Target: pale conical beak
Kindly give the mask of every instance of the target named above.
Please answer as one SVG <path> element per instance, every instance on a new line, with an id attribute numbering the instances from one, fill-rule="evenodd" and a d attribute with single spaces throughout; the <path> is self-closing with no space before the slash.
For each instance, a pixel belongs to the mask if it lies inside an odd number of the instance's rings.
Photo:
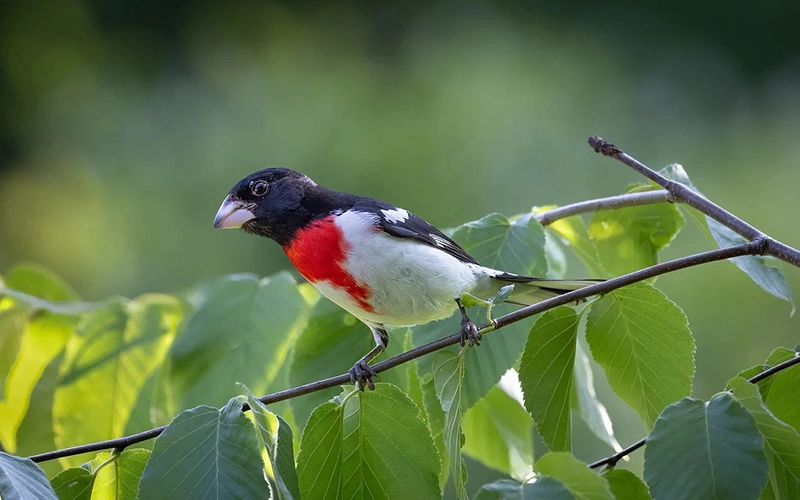
<path id="1" fill-rule="evenodd" d="M 247 222 L 255 218 L 254 214 L 239 202 L 234 200 L 233 201 L 229 195 L 222 204 L 217 213 L 214 220 L 214 228 L 220 229 L 231 228 L 241 228 Z"/>

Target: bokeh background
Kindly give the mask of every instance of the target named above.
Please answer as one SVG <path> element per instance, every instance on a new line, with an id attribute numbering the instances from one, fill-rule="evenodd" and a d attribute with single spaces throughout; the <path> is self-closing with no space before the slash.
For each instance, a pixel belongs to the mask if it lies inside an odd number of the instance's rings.
<path id="1" fill-rule="evenodd" d="M 797 35 L 800 2 L 604 2 L 323 2 L 56 0 L 4 0 L 0 10 L 0 273 L 19 260 L 43 264 L 66 278 L 86 300 L 151 291 L 177 292 L 202 280 L 232 272 L 272 273 L 289 265 L 279 248 L 267 240 L 211 229 L 212 218 L 230 186 L 249 172 L 269 166 L 289 166 L 303 171 L 324 185 L 392 200 L 442 227 L 451 227 L 495 211 L 511 215 L 536 205 L 561 204 L 619 193 L 627 183 L 641 180 L 624 166 L 594 154 L 586 145 L 588 135 L 603 135 L 654 168 L 679 161 L 707 196 L 779 239 L 798 247 L 800 203 L 800 39 Z M 739 370 L 763 361 L 774 347 L 800 343 L 797 318 L 790 317 L 790 306 L 762 292 L 731 264 L 718 263 L 660 278 L 658 285 L 686 311 L 697 340 L 696 397 L 708 398 Z M 610 395 L 598 371 L 598 382 L 624 446 L 643 434 L 636 418 Z M 674 257 L 711 246 L 689 222 L 664 257 Z M 579 456 L 596 459 L 607 451 L 586 432 L 578 435 Z M 786 268 L 790 283 L 800 291 L 800 271 Z M 577 264 L 569 274 L 583 275 Z"/>

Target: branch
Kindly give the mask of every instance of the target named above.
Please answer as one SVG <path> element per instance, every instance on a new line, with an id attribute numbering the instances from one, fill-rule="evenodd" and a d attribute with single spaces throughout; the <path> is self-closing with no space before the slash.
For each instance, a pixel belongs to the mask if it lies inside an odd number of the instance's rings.
<path id="1" fill-rule="evenodd" d="M 600 138 L 592 137 L 588 141 L 597 152 L 618 159 L 664 187 L 668 194 L 659 191 L 649 193 L 652 198 L 624 196 L 596 200 L 561 208 L 561 216 L 549 216 L 551 222 L 561 217 L 589 211 L 593 202 L 595 209 L 625 206 L 635 199 L 635 204 L 663 201 L 673 201 L 686 203 L 734 230 L 751 241 L 738 245 L 709 251 L 662 263 L 625 275 L 551 298 L 492 320 L 491 324 L 480 327 L 481 332 L 495 330 L 558 306 L 571 304 L 594 295 L 605 294 L 617 289 L 652 277 L 701 264 L 747 255 L 760 255 L 769 254 L 800 268 L 800 252 L 765 235 L 750 225 L 681 184 L 667 179 Z M 44 453 L 28 457 L 36 463 L 54 459 L 113 448 L 119 450 L 134 444 L 157 437 L 165 430 L 166 425 L 124 437 Z M 430 353 L 459 343 L 461 334 L 454 334 L 406 352 L 397 356 L 376 364 L 372 368 L 379 373 Z M 329 388 L 350 383 L 349 374 L 343 374 L 268 395 L 259 399 L 264 403 L 270 404 Z M 622 451 L 629 453 L 645 444 L 643 440 Z M 659 193 L 661 200 L 655 200 L 654 193 Z M 245 406 L 243 412 L 250 408 Z"/>
<path id="2" fill-rule="evenodd" d="M 624 449 L 607 457 L 592 463 L 587 466 L 593 469 L 604 465 L 615 466 L 619 460 L 645 445 L 646 443 L 646 437 L 640 439 Z M 800 363 L 800 354 L 796 354 L 794 358 L 785 361 L 766 370 L 748 379 L 749 382 L 754 384 L 764 379 L 777 373 Z"/>
<path id="3" fill-rule="evenodd" d="M 750 242 L 741 245 L 709 251 L 661 263 L 641 270 L 560 295 L 526 307 L 492 320 L 491 324 L 482 326 L 480 330 L 495 330 L 542 312 L 563 305 L 572 304 L 589 297 L 608 293 L 619 288 L 663 274 L 706 263 L 747 255 L 757 254 L 762 248 L 759 242 Z M 40 462 L 108 449 L 121 450 L 131 445 L 157 437 L 168 427 L 162 426 L 129 436 L 52 451 L 27 457 L 35 462 Z M 460 343 L 461 335 L 457 333 L 411 350 L 371 366 L 375 371 L 379 373 L 430 353 Z M 270 404 L 329 388 L 351 383 L 349 374 L 343 374 L 274 393 L 260 398 L 261 403 Z M 250 409 L 246 404 L 242 411 L 246 411 Z"/>
<path id="4" fill-rule="evenodd" d="M 575 215 L 602 210 L 608 210 L 626 207 L 661 203 L 673 201 L 668 191 L 664 190 L 652 191 L 632 193 L 580 202 L 555 208 L 535 215 L 536 220 L 544 227 L 558 220 Z"/>
<path id="5" fill-rule="evenodd" d="M 666 189 L 675 202 L 684 203 L 709 216 L 750 241 L 761 240 L 764 246 L 763 255 L 770 255 L 800 268 L 800 251 L 766 235 L 756 228 L 683 184 L 666 178 L 629 155 L 616 146 L 596 136 L 591 136 L 588 141 L 590 146 L 598 153 L 618 160 Z"/>

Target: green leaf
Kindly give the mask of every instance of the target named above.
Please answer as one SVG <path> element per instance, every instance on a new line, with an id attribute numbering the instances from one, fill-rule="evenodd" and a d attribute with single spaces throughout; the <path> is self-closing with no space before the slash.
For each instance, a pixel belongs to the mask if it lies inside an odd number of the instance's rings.
<path id="1" fill-rule="evenodd" d="M 778 262 L 773 258 L 760 256 L 743 256 L 730 259 L 738 268 L 744 272 L 761 288 L 774 296 L 791 303 L 793 312 L 795 307 L 791 289 L 783 273 L 771 264 Z M 746 243 L 749 241 L 713 219 L 708 218 L 707 223 L 714 239 L 721 249 Z"/>
<path id="2" fill-rule="evenodd" d="M 759 287 L 771 294 L 790 303 L 793 311 L 795 307 L 792 292 L 784 275 L 780 270 L 769 264 L 776 261 L 770 257 L 754 256 L 742 256 L 730 260 L 741 270 L 747 274 Z M 703 232 L 711 238 L 721 248 L 725 248 L 746 243 L 747 240 L 732 230 L 713 219 L 698 212 L 692 208 L 686 207 L 686 209 Z M 683 167 L 679 164 L 670 164 L 659 172 L 668 178 L 684 184 L 696 193 L 702 194 L 692 183 Z"/>
<path id="3" fill-rule="evenodd" d="M 467 498 L 466 488 L 467 472 L 461 453 L 463 442 L 463 434 L 461 428 L 461 423 L 463 411 L 462 394 L 462 386 L 464 374 L 464 348 L 458 353 L 445 349 L 438 351 L 434 354 L 432 371 L 437 395 L 445 415 L 443 435 L 445 447 L 448 453 L 452 476 L 457 498 L 463 500 Z"/>
<path id="4" fill-rule="evenodd" d="M 571 451 L 571 429 L 570 400 L 573 393 L 575 352 L 579 317 L 571 307 L 563 306 L 545 312 L 531 329 L 521 362 L 519 372 L 526 408 L 532 416 L 538 431 L 550 451 Z"/>
<path id="5" fill-rule="evenodd" d="M 242 412 L 242 404 L 238 398 L 234 398 L 220 410 L 205 405 L 181 412 L 155 442 L 153 452 L 143 472 L 139 487 L 139 498 L 192 498 L 199 492 L 208 497 L 220 499 L 235 498 L 269 498 L 269 488 L 263 473 L 263 464 L 253 424 Z"/>
<path id="6" fill-rule="evenodd" d="M 295 467 L 293 449 L 293 435 L 289 424 L 281 417 L 269 411 L 266 406 L 257 399 L 248 391 L 247 400 L 252 412 L 258 431 L 257 436 L 262 449 L 266 449 L 270 465 L 267 472 L 271 490 L 276 497 L 281 500 L 301 500 L 297 475 Z"/>
<path id="7" fill-rule="evenodd" d="M 755 499 L 764 486 L 767 476 L 767 460 L 763 451 L 764 441 L 751 414 L 728 392 L 716 396 L 706 404 L 702 401 L 686 398 L 667 407 L 658 419 L 647 441 L 645 452 L 644 478 L 654 499 Z"/>
<path id="8" fill-rule="evenodd" d="M 26 500 L 30 499 L 43 500 L 57 500 L 56 495 L 41 468 L 30 460 L 0 452 L 0 497 L 4 500 Z"/>
<path id="9" fill-rule="evenodd" d="M 560 219 L 547 226 L 546 230 L 555 236 L 562 245 L 570 249 L 579 259 L 584 265 L 589 273 L 594 276 L 608 276 L 608 272 L 603 267 L 601 263 L 597 248 L 594 242 L 590 237 L 584 221 L 581 216 L 576 215 L 571 217 Z"/>
<path id="10" fill-rule="evenodd" d="M 589 359 L 581 342 L 579 340 L 576 344 L 576 358 L 574 368 L 574 390 L 571 405 L 572 410 L 585 422 L 592 433 L 616 451 L 621 451 L 622 448 L 615 437 L 612 422 L 606 408 L 598 399 L 594 388 L 592 367 Z"/>
<path id="11" fill-rule="evenodd" d="M 279 273 L 269 278 L 259 279 L 250 275 L 235 275 L 222 278 L 198 287 L 189 298 L 196 310 L 182 323 L 182 332 L 170 351 L 171 370 L 170 379 L 179 397 L 178 406 L 183 408 L 203 404 L 220 405 L 238 392 L 237 382 L 249 386 L 254 393 L 263 394 L 275 379 L 287 357 L 290 349 L 306 322 L 309 305 L 300 293 L 294 281 L 288 273 Z"/>
<path id="12" fill-rule="evenodd" d="M 153 294 L 143 296 L 129 303 L 115 302 L 85 318 L 67 345 L 60 384 L 55 393 L 53 413 L 56 442 L 60 448 L 122 436 L 130 414 L 149 375 L 163 362 L 181 315 L 181 304 L 173 297 Z M 76 456 L 61 461 L 74 466 L 80 463 Z M 86 425 L 89 420 L 93 425 Z"/>
<path id="13" fill-rule="evenodd" d="M 53 478 L 50 483 L 56 494 L 59 500 L 90 500 L 92 497 L 92 490 L 95 480 L 95 476 L 88 469 L 78 467 L 64 470 Z"/>
<path id="14" fill-rule="evenodd" d="M 0 400 L 5 399 L 5 387 L 8 376 L 12 366 L 20 350 L 25 329 L 25 325 L 28 319 L 28 312 L 24 307 L 12 305 L 6 309 L 0 309 Z"/>
<path id="15" fill-rule="evenodd" d="M 522 484 L 518 482 L 506 479 L 502 479 L 488 484 L 483 485 L 473 498 L 474 500 L 572 500 L 575 498 L 566 488 L 563 484 L 554 479 L 546 477 L 537 478 L 535 482 L 527 484 Z"/>
<path id="16" fill-rule="evenodd" d="M 461 226 L 454 231 L 453 238 L 458 243 L 483 265 L 509 272 L 532 276 L 547 276 L 547 263 L 544 250 L 545 240 L 543 230 L 530 213 L 526 214 L 512 221 L 499 214 L 491 214 L 481 219 Z M 464 355 L 463 404 L 465 410 L 470 408 L 489 392 L 507 370 L 516 363 L 525 344 L 529 329 L 527 322 L 518 322 L 503 329 L 502 335 L 488 334 L 478 349 L 468 349 Z M 458 332 L 460 328 L 460 315 L 456 314 L 445 320 L 415 327 L 412 339 L 416 347 Z M 493 305 L 493 316 L 500 316 L 519 307 L 507 304 Z M 431 357 L 419 361 L 420 374 L 431 373 Z M 469 311 L 474 320 L 477 316 L 474 311 Z"/>
<path id="17" fill-rule="evenodd" d="M 94 471 L 96 477 L 92 494 L 92 500 L 137 500 L 139 483 L 150 454 L 149 450 L 138 448 L 124 450 L 121 454 L 114 456 L 110 453 L 100 453 L 93 462 L 95 466 Z"/>
<path id="18" fill-rule="evenodd" d="M 428 374 L 421 383 L 424 411 L 429 430 L 442 462 L 442 466 L 440 474 L 440 488 L 444 488 L 450 473 L 450 463 L 444 439 L 445 413 L 442 409 L 441 404 L 436 394 L 436 390 L 432 374 Z"/>
<path id="19" fill-rule="evenodd" d="M 521 321 L 503 328 L 502 332 L 490 333 L 484 335 L 480 346 L 466 349 L 464 355 L 465 372 L 462 387 L 462 399 L 465 410 L 473 406 L 488 393 L 508 369 L 514 366 L 524 348 L 530 327 L 528 321 Z M 458 332 L 460 328 L 460 315 L 456 314 L 449 318 L 415 327 L 412 340 L 416 347 L 438 339 Z M 500 304 L 493 307 L 493 315 L 497 317 L 519 308 L 508 304 Z M 418 365 L 421 374 L 431 373 L 432 356 L 420 358 Z M 476 312 L 470 311 L 471 317 L 478 317 Z"/>
<path id="20" fill-rule="evenodd" d="M 586 464 L 576 459 L 572 454 L 564 452 L 549 452 L 540 458 L 534 466 L 535 470 L 544 476 L 552 478 L 562 483 L 571 494 L 578 500 L 613 500 L 614 498 L 606 481 L 594 471 L 588 468 Z"/>
<path id="21" fill-rule="evenodd" d="M 368 328 L 354 317 L 327 299 L 321 298 L 314 306 L 309 320 L 296 342 L 289 372 L 289 380 L 291 387 L 316 381 L 321 378 L 347 373 L 357 360 L 375 346 L 375 341 Z M 330 388 L 291 401 L 298 425 L 304 425 L 313 409 L 341 392 L 340 388 Z M 390 342 L 387 351 L 381 354 L 373 363 L 381 361 L 401 352 L 406 330 L 398 329 L 389 331 Z M 400 370 L 391 370 L 380 374 L 377 380 L 394 383 L 400 386 L 405 386 L 405 378 Z"/>
<path id="22" fill-rule="evenodd" d="M 93 311 L 103 305 L 99 303 L 89 303 L 79 302 L 80 298 L 68 284 L 54 273 L 40 266 L 25 264 L 14 267 L 8 271 L 6 282 L 0 281 L 0 293 L 12 298 L 15 303 L 37 311 L 42 311 L 54 314 L 75 315 Z"/>
<path id="23" fill-rule="evenodd" d="M 726 386 L 726 390 L 730 390 L 732 382 L 738 378 L 749 379 L 771 368 L 772 367 L 797 356 L 799 354 L 792 350 L 781 347 L 778 347 L 772 351 L 764 363 L 749 368 L 738 373 L 737 376 L 730 380 Z M 763 399 L 767 397 L 773 380 L 781 374 L 779 373 L 761 380 L 757 383 Z"/>
<path id="24" fill-rule="evenodd" d="M 49 364 L 61 353 L 65 344 L 72 333 L 76 320 L 73 316 L 59 315 L 44 311 L 30 318 L 26 326 L 16 358 L 8 373 L 5 383 L 5 399 L 0 402 L 0 440 L 4 449 L 17 452 L 17 432 L 29 408 L 31 395 Z M 61 280 L 48 272 L 29 266 L 14 267 L 9 273 L 6 282 L 8 286 L 48 300 L 72 300 L 77 297 Z M 37 419 L 37 436 L 43 436 L 49 441 L 48 432 L 41 428 L 41 421 L 51 421 L 43 415 L 41 420 Z M 50 406 L 39 405 L 40 400 L 32 403 L 36 410 L 44 410 L 49 412 Z M 0 299 L 5 304 L 14 304 L 14 300 Z M 45 446 L 49 444 L 38 442 Z"/>
<path id="25" fill-rule="evenodd" d="M 519 480 L 523 480 L 532 474 L 533 448 L 531 440 L 533 425 L 530 417 L 521 404 L 496 385 L 485 397 L 463 415 L 461 425 L 466 440 L 462 451 L 487 466 L 505 473 Z"/>
<path id="26" fill-rule="evenodd" d="M 380 382 L 374 391 L 361 392 L 354 389 L 343 397 L 342 405 L 332 402 L 323 404 L 313 412 L 303 433 L 298 461 L 298 474 L 302 499 L 307 500 L 338 498 L 365 498 L 388 499 L 395 498 L 436 499 L 441 498 L 438 476 L 440 464 L 436 450 L 418 408 L 397 387 Z"/>
<path id="27" fill-rule="evenodd" d="M 494 212 L 476 221 L 467 223 L 457 228 L 453 234 L 453 239 L 457 242 L 481 264 L 488 267 L 514 273 L 532 276 L 545 276 L 547 272 L 547 263 L 544 250 L 545 241 L 544 230 L 530 212 L 512 220 Z"/>
<path id="28" fill-rule="evenodd" d="M 769 377 L 770 381 L 768 386 L 768 390 L 764 396 L 765 403 L 769 409 L 777 418 L 793 427 L 796 430 L 800 431 L 800 404 L 798 404 L 798 394 L 800 391 L 800 365 L 795 365 Z M 770 363 L 773 366 L 781 361 Z M 783 361 L 792 358 L 786 357 Z"/>
<path id="29" fill-rule="evenodd" d="M 739 377 L 733 381 L 733 392 L 735 397 L 751 414 L 755 419 L 759 430 L 764 438 L 765 445 L 764 449 L 769 463 L 769 482 L 767 488 L 771 490 L 775 498 L 800 498 L 800 432 L 778 419 L 764 404 L 756 386 Z"/>
<path id="30" fill-rule="evenodd" d="M 650 500 L 651 498 L 646 484 L 637 476 L 629 470 L 621 469 L 613 469 L 604 473 L 602 476 L 607 482 L 615 498 L 619 500 Z"/>
<path id="31" fill-rule="evenodd" d="M 601 260 L 607 269 L 629 269 L 626 271 L 618 271 L 622 274 L 657 262 L 657 252 L 669 245 L 685 224 L 682 214 L 676 205 L 665 203 L 626 207 L 610 210 L 601 210 L 594 213 L 588 229 L 590 238 L 595 241 Z M 652 191 L 662 188 L 652 183 L 633 183 L 626 186 L 625 194 Z M 613 261 L 614 257 L 640 262 L 639 266 Z"/>
<path id="32" fill-rule="evenodd" d="M 615 392 L 638 413 L 648 428 L 652 426 L 662 409 L 672 402 L 690 394 L 694 369 L 694 341 L 683 312 L 661 292 L 649 285 L 640 283 L 617 290 L 592 303 L 588 318 L 586 337 L 594 359 L 604 368 L 610 385 Z"/>
<path id="33" fill-rule="evenodd" d="M 595 243 L 602 265 L 613 275 L 621 275 L 658 263 L 657 253 L 672 242 L 685 223 L 679 208 L 672 204 L 654 204 L 599 211 L 593 215 L 588 229 L 589 235 Z M 645 191 L 653 188 L 638 186 L 626 192 Z"/>

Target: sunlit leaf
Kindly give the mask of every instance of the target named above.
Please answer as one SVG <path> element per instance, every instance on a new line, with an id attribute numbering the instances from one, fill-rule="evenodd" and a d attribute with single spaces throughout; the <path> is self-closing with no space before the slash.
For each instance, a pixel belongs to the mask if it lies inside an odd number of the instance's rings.
<path id="1" fill-rule="evenodd" d="M 576 344 L 576 356 L 574 372 L 574 386 L 573 397 L 570 404 L 572 409 L 586 424 L 592 433 L 616 451 L 623 450 L 614 434 L 612 422 L 606 408 L 599 400 L 595 391 L 591 364 L 580 339 Z"/>
<path id="2" fill-rule="evenodd" d="M 764 439 L 765 445 L 764 449 L 769 463 L 769 483 L 767 487 L 771 490 L 775 498 L 800 498 L 800 433 L 790 426 L 780 420 L 766 408 L 756 386 L 741 378 L 733 380 L 733 393 L 736 398 L 751 414 L 755 418 L 758 428 Z"/>
<path id="3" fill-rule="evenodd" d="M 438 476 L 440 464 L 436 450 L 418 408 L 395 386 L 382 383 L 373 391 L 362 392 L 352 389 L 345 395 L 341 405 L 334 402 L 324 403 L 313 412 L 303 433 L 298 463 L 298 474 L 302 499 L 307 500 L 338 498 L 363 498 L 386 499 L 398 498 L 431 499 L 441 498 Z"/>
<path id="4" fill-rule="evenodd" d="M 659 417 L 647 439 L 645 454 L 644 478 L 654 499 L 700 499 L 729 498 L 735 500 L 756 498 L 767 480 L 767 460 L 763 451 L 764 441 L 751 414 L 729 393 L 722 393 L 707 403 L 698 400 L 686 398 L 667 407 Z"/>
<path id="5" fill-rule="evenodd" d="M 238 398 L 234 398 L 220 410 L 205 405 L 181 412 L 155 442 L 152 454 L 145 467 L 139 486 L 139 498 L 193 498 L 200 491 L 205 498 L 223 499 L 234 498 L 270 498 L 269 489 L 263 473 L 263 464 L 253 424 L 241 411 L 242 403 Z"/>
<path id="6" fill-rule="evenodd" d="M 21 347 L 23 335 L 25 331 L 25 325 L 29 316 L 28 310 L 19 306 L 11 306 L 7 308 L 0 310 L 0 400 L 5 399 L 5 388 L 8 375 Z"/>
<path id="7" fill-rule="evenodd" d="M 684 313 L 660 291 L 647 284 L 636 284 L 612 292 L 592 303 L 587 322 L 586 337 L 594 359 L 605 370 L 608 381 L 614 391 L 639 414 L 647 427 L 651 427 L 665 406 L 690 394 L 694 369 L 694 342 Z"/>
<path id="8" fill-rule="evenodd" d="M 171 369 L 170 380 L 178 397 L 178 407 L 183 408 L 203 404 L 220 405 L 238 392 L 237 382 L 244 384 L 257 394 L 263 394 L 279 372 L 295 339 L 306 322 L 309 305 L 300 293 L 293 279 L 285 272 L 260 280 L 251 275 L 235 275 L 222 278 L 198 287 L 189 298 L 196 310 L 182 322 L 182 332 L 173 345 L 169 355 Z"/>
<path id="9" fill-rule="evenodd" d="M 29 409 L 30 398 L 40 378 L 53 360 L 61 353 L 67 340 L 72 333 L 78 317 L 69 315 L 60 315 L 44 311 L 34 315 L 27 321 L 16 358 L 9 371 L 5 384 L 5 399 L 0 402 L 0 441 L 7 451 L 17 451 L 17 430 L 24 420 Z M 31 266 L 17 266 L 9 271 L 5 281 L 5 285 L 30 295 L 51 301 L 66 301 L 79 299 L 74 293 L 60 278 L 45 270 Z M 42 428 L 41 422 L 50 422 L 50 390 L 30 407 L 38 413 L 31 421 L 35 421 L 36 431 L 30 435 L 35 438 L 36 442 L 26 443 L 26 451 L 47 451 L 39 447 L 51 447 L 52 437 L 50 429 Z M 56 375 L 58 371 L 56 366 L 50 373 Z M 7 302 L 15 302 L 11 299 L 1 299 Z M 55 380 L 51 376 L 50 383 Z"/>
<path id="10" fill-rule="evenodd" d="M 63 470 L 50 481 L 51 486 L 55 492 L 59 500 L 90 500 L 92 497 L 92 490 L 96 476 L 88 470 L 80 467 Z"/>
<path id="11" fill-rule="evenodd" d="M 761 288 L 771 294 L 790 303 L 793 311 L 795 306 L 792 292 L 785 277 L 781 271 L 772 265 L 775 259 L 759 256 L 744 256 L 730 259 L 738 268 L 744 272 Z M 713 239 L 721 249 L 746 243 L 748 240 L 714 219 L 704 215 L 689 207 L 685 207 L 702 231 Z M 661 174 L 671 179 L 684 184 L 694 191 L 700 194 L 699 190 L 693 185 L 686 172 L 680 164 L 671 164 L 660 171 Z"/>
<path id="12" fill-rule="evenodd" d="M 92 500 L 137 500 L 139 483 L 150 454 L 150 450 L 136 448 L 125 450 L 116 457 L 112 457 L 111 453 L 100 453 L 93 462 L 95 466 L 94 471 L 96 477 L 92 494 Z"/>
<path id="13" fill-rule="evenodd" d="M 464 374 L 464 348 L 458 353 L 448 350 L 437 351 L 434 355 L 432 371 L 437 395 L 445 415 L 443 434 L 444 443 L 449 457 L 451 474 L 457 497 L 461 500 L 467 499 L 466 487 L 467 471 L 461 453 L 464 438 L 461 428 L 461 422 L 464 409 L 462 401 L 462 386 Z"/>
<path id="14" fill-rule="evenodd" d="M 29 499 L 44 500 L 57 500 L 57 497 L 40 467 L 30 460 L 0 452 L 0 498 L 7 500 L 25 500 Z"/>
<path id="15" fill-rule="evenodd" d="M 650 500 L 650 495 L 646 484 L 637 476 L 629 470 L 621 469 L 613 469 L 603 473 L 602 477 L 607 481 L 614 496 L 617 500 Z"/>
<path id="16" fill-rule="evenodd" d="M 577 332 L 579 317 L 571 307 L 562 306 L 546 312 L 539 318 L 531 330 L 521 361 L 519 372 L 526 408 L 530 413 L 544 442 L 551 451 L 572 451 L 570 402 L 573 392 Z"/>
<path id="17" fill-rule="evenodd" d="M 595 243 L 602 265 L 613 275 L 621 275 L 658 263 L 657 253 L 672 242 L 685 223 L 679 209 L 674 204 L 655 204 L 639 206 L 627 207 L 611 210 L 598 211 L 592 217 L 588 231 L 591 238 Z M 638 186 L 626 192 L 634 192 L 653 189 L 648 186 Z"/>
<path id="18" fill-rule="evenodd" d="M 67 345 L 60 384 L 56 390 L 53 411 L 57 443 L 61 448 L 121 436 L 131 412 L 148 377 L 162 362 L 172 339 L 181 314 L 181 307 L 177 299 L 162 295 L 147 295 L 128 303 L 114 302 L 87 317 Z M 80 465 L 77 457 L 61 459 L 70 465 Z"/>
<path id="19" fill-rule="evenodd" d="M 258 432 L 259 442 L 261 446 L 266 448 L 269 461 L 268 478 L 273 495 L 280 500 L 301 500 L 293 450 L 293 435 L 290 426 L 282 417 L 271 412 L 261 402 L 248 392 L 247 400 L 252 412 Z"/>
<path id="20" fill-rule="evenodd" d="M 529 415 L 521 404 L 496 385 L 481 401 L 464 413 L 461 425 L 465 438 L 465 443 L 462 451 L 485 465 L 522 480 L 532 474 L 533 455 L 532 436 L 533 424 Z"/>
<path id="21" fill-rule="evenodd" d="M 581 261 L 592 276 L 600 277 L 608 276 L 608 272 L 602 266 L 598 252 L 594 242 L 590 237 L 585 223 L 582 217 L 577 215 L 558 220 L 547 226 L 546 230 L 555 236 L 562 245 L 570 249 Z"/>
<path id="22" fill-rule="evenodd" d="M 578 500 L 613 500 L 614 498 L 606 481 L 594 471 L 588 468 L 586 464 L 576 459 L 572 454 L 564 452 L 550 452 L 541 457 L 535 464 L 535 470 L 544 476 L 552 478 L 563 484 L 570 493 Z"/>

